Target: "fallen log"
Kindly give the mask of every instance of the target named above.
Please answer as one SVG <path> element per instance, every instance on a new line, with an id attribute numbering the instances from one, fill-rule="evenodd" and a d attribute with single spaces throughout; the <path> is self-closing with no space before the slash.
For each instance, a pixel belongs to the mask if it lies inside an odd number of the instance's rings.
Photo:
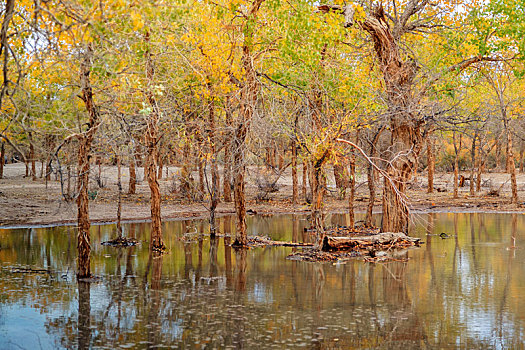
<path id="1" fill-rule="evenodd" d="M 364 248 L 374 245 L 392 245 L 396 244 L 403 245 L 419 245 L 421 238 L 410 237 L 403 233 L 396 233 L 388 232 L 374 235 L 366 236 L 342 237 L 324 236 L 322 243 L 322 251 L 341 250 Z"/>

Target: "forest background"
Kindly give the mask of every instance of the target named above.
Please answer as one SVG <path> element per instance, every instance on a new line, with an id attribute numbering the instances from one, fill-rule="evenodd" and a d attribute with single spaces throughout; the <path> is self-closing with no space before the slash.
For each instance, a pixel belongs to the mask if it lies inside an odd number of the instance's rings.
<path id="1" fill-rule="evenodd" d="M 466 182 L 471 204 L 485 196 L 516 209 L 520 206 L 517 172 L 524 169 L 523 96 L 525 5 L 517 0 L 470 1 L 339 1 L 323 3 L 299 0 L 147 1 L 25 1 L 6 0 L 1 6 L 0 57 L 2 64 L 0 95 L 0 179 L 4 176 L 4 161 L 24 163 L 26 180 L 45 185 L 62 203 L 74 203 L 77 209 L 79 253 L 79 276 L 89 276 L 89 246 L 89 201 L 110 201 L 119 219 L 123 204 L 149 201 L 152 224 L 151 248 L 162 251 L 161 203 L 204 207 L 215 233 L 215 216 L 222 203 L 234 203 L 221 212 L 236 212 L 235 245 L 246 246 L 246 184 L 251 190 L 249 199 L 261 204 L 277 198 L 291 211 L 309 210 L 312 227 L 321 235 L 328 196 L 336 198 L 349 214 L 349 226 L 355 226 L 354 211 L 357 199 L 366 200 L 364 225 L 371 225 L 374 205 L 381 202 L 382 231 L 408 232 L 412 189 L 431 193 L 442 190 L 441 197 L 428 197 L 432 207 L 436 198 L 458 199 Z M 501 185 L 489 184 L 486 172 L 494 168 L 510 175 Z M 444 185 L 434 186 L 435 169 L 455 174 Z M 115 183 L 106 183 L 102 169 L 112 165 L 117 171 Z M 16 195 L 3 188 L 2 207 L 13 207 Z M 278 196 L 283 176 L 290 176 L 289 194 Z M 147 182 L 148 194 L 136 190 L 141 181 Z M 509 199 L 498 197 L 508 181 Z M 425 172 L 427 182 L 418 182 L 417 172 Z M 102 195 L 109 186 L 115 188 L 114 195 Z M 39 192 L 21 191 L 25 197 Z M 121 183 L 124 172 L 127 188 Z"/>

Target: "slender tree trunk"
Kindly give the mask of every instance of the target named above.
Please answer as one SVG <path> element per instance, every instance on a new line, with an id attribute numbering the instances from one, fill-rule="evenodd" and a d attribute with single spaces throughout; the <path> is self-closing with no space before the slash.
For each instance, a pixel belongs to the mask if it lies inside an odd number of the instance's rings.
<path id="1" fill-rule="evenodd" d="M 459 151 L 456 142 L 456 134 L 455 130 L 453 134 L 454 152 L 454 171 L 453 198 L 458 198 L 458 187 L 459 167 L 458 155 Z"/>
<path id="2" fill-rule="evenodd" d="M 506 160 L 505 167 L 505 171 L 510 174 L 511 172 L 511 164 L 510 166 L 511 158 L 508 156 L 514 153 L 509 149 L 509 145 L 507 142 L 506 147 L 506 155 L 505 162 Z"/>
<path id="3" fill-rule="evenodd" d="M 374 208 L 376 194 L 375 169 L 372 164 L 368 164 L 367 173 L 367 180 L 369 192 L 369 199 L 366 213 L 365 218 L 365 227 L 373 227 L 372 222 L 373 206 Z M 369 153 L 372 159 L 377 158 L 378 154 L 378 149 L 377 145 L 381 134 L 384 129 L 384 127 L 378 130 L 374 135 L 370 144 L 370 151 Z"/>
<path id="4" fill-rule="evenodd" d="M 225 119 L 227 130 L 225 137 L 224 157 L 223 178 L 223 194 L 225 202 L 232 202 L 231 179 L 231 169 L 232 163 L 231 150 L 232 142 L 231 144 L 232 134 L 231 130 L 232 128 L 232 119 L 230 103 L 230 99 L 228 99 L 228 104 L 226 107 L 225 115 Z"/>
<path id="5" fill-rule="evenodd" d="M 145 135 L 145 142 L 147 150 L 146 169 L 151 196 L 150 200 L 152 225 L 150 245 L 150 249 L 162 252 L 165 248 L 162 238 L 161 215 L 161 200 L 160 189 L 157 177 L 157 161 L 158 128 L 160 112 L 153 92 L 154 78 L 154 67 L 151 54 L 148 49 L 146 52 L 146 75 L 148 82 L 148 88 L 146 95 L 148 101 L 152 109 L 146 121 L 147 127 Z M 149 42 L 149 32 L 146 35 L 146 42 Z"/>
<path id="6" fill-rule="evenodd" d="M 4 175 L 5 154 L 5 143 L 2 141 L 0 144 L 0 179 L 2 179 Z"/>
<path id="7" fill-rule="evenodd" d="M 307 177 L 308 167 L 306 159 L 304 159 L 302 163 L 302 181 L 301 194 L 305 203 L 307 200 Z"/>
<path id="8" fill-rule="evenodd" d="M 475 133 L 475 134 L 472 141 L 471 156 L 471 168 L 469 185 L 469 192 L 470 196 L 474 196 L 475 194 L 474 174 L 475 174 L 476 153 L 476 145 L 477 133 Z"/>
<path id="9" fill-rule="evenodd" d="M 118 238 L 122 238 L 121 212 L 122 208 L 122 192 L 121 171 L 121 160 L 120 155 L 116 154 L 117 160 L 117 188 L 118 192 L 117 209 L 117 232 Z"/>
<path id="10" fill-rule="evenodd" d="M 353 230 L 355 226 L 355 217 L 354 208 L 356 189 L 356 158 L 355 149 L 352 147 L 350 155 L 350 178 L 349 185 L 350 189 L 349 202 L 349 227 Z M 359 130 L 356 131 L 355 144 L 357 145 L 359 142 Z"/>
<path id="11" fill-rule="evenodd" d="M 193 183 L 191 173 L 191 168 L 190 161 L 192 153 L 190 146 L 190 142 L 187 135 L 184 139 L 182 166 L 181 168 L 180 179 L 179 192 L 184 196 L 192 198 L 193 194 Z"/>
<path id="12" fill-rule="evenodd" d="M 216 146 L 216 133 L 215 112 L 214 99 L 211 99 L 209 106 L 209 132 L 208 136 L 209 148 L 209 155 L 211 159 L 211 189 L 210 198 L 211 196 L 210 205 L 210 235 L 215 238 L 216 230 L 216 209 L 219 203 L 220 195 L 219 190 L 220 186 L 219 181 L 219 175 L 217 163 Z"/>
<path id="13" fill-rule="evenodd" d="M 518 198 L 517 179 L 516 170 L 513 152 L 513 143 L 512 136 L 507 124 L 509 122 L 504 118 L 507 140 L 507 148 L 508 170 L 511 176 L 511 180 L 512 202 L 514 204 L 518 204 Z"/>
<path id="14" fill-rule="evenodd" d="M 157 177 L 159 181 L 160 180 L 164 177 L 163 176 L 164 158 L 160 149 L 161 148 L 157 146 L 158 160 L 158 173 Z"/>
<path id="15" fill-rule="evenodd" d="M 337 163 L 333 165 L 333 172 L 337 190 L 338 194 L 338 199 L 343 200 L 345 200 L 344 199 L 346 195 L 346 189 L 348 184 L 346 180 L 345 171 L 345 166 L 341 163 L 343 163 L 343 158 L 341 157 L 340 156 L 338 160 L 337 158 Z"/>
<path id="16" fill-rule="evenodd" d="M 133 146 L 132 144 L 130 148 L 129 161 L 129 169 L 130 177 L 129 179 L 128 194 L 135 194 L 136 192 L 136 178 L 137 180 L 136 173 L 136 160 Z"/>
<path id="17" fill-rule="evenodd" d="M 259 87 L 253 62 L 252 50 L 257 13 L 264 0 L 254 0 L 248 13 L 245 25 L 243 26 L 244 40 L 242 51 L 241 64 L 244 71 L 244 80 L 240 95 L 240 106 L 239 119 L 236 125 L 234 141 L 234 170 L 235 174 L 234 181 L 234 198 L 236 214 L 236 225 L 237 227 L 234 245 L 243 246 L 247 246 L 246 217 L 245 180 L 245 160 L 246 138 L 255 109 Z"/>
<path id="18" fill-rule="evenodd" d="M 89 199 L 88 195 L 91 149 L 94 136 L 100 124 L 99 114 L 93 100 L 93 94 L 90 79 L 90 75 L 92 63 L 92 48 L 89 44 L 84 54 L 84 58 L 81 65 L 80 78 L 82 93 L 82 98 L 89 116 L 88 129 L 81 135 L 79 140 L 78 159 L 77 198 L 77 214 L 78 222 L 77 245 L 78 252 L 77 271 L 77 277 L 78 279 L 91 277 L 90 264 L 90 252 L 91 250 L 89 228 L 90 230 L 89 209 Z"/>
<path id="19" fill-rule="evenodd" d="M 198 199 L 202 201 L 204 199 L 205 187 L 205 176 L 203 146 L 203 142 L 199 137 L 198 143 L 197 158 L 198 174 L 199 178 L 198 189 Z"/>
<path id="20" fill-rule="evenodd" d="M 501 160 L 501 144 L 499 139 L 497 140 L 496 141 L 496 169 L 499 170 L 501 169 L 500 162 L 501 164 L 500 158 Z"/>
<path id="21" fill-rule="evenodd" d="M 297 148 L 296 141 L 292 139 L 291 147 L 291 151 L 292 157 L 291 161 L 292 175 L 292 201 L 293 205 L 298 204 L 299 196 L 298 186 L 297 165 Z"/>
<path id="22" fill-rule="evenodd" d="M 30 132 L 28 133 L 29 137 L 29 149 L 30 147 L 29 154 L 29 158 L 31 166 L 31 176 L 33 181 L 36 181 L 37 178 L 36 173 L 36 169 L 35 150 L 32 135 L 32 133 Z"/>
<path id="23" fill-rule="evenodd" d="M 434 177 L 435 167 L 434 146 L 434 141 L 433 134 L 429 133 L 427 140 L 427 149 L 428 171 L 428 187 L 427 192 L 429 193 L 433 193 L 434 189 Z"/>
<path id="24" fill-rule="evenodd" d="M 525 152 L 525 144 L 522 140 L 521 142 L 520 147 L 520 173 L 523 173 L 524 164 L 523 163 L 523 155 Z"/>

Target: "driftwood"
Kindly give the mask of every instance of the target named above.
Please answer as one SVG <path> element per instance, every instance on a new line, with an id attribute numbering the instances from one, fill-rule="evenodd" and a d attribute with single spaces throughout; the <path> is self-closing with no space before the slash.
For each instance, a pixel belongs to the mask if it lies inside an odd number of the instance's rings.
<path id="1" fill-rule="evenodd" d="M 276 241 L 272 240 L 267 237 L 255 236 L 251 237 L 247 237 L 247 245 L 251 247 L 257 247 L 274 246 L 297 247 L 311 247 L 315 244 L 311 243 L 300 243 L 294 242 Z"/>
<path id="2" fill-rule="evenodd" d="M 357 249 L 361 249 L 376 245 L 381 246 L 387 245 L 408 246 L 419 245 L 421 239 L 407 236 L 403 233 L 395 233 L 389 232 L 366 236 L 342 237 L 324 236 L 322 244 L 322 250 L 325 251 L 340 250 Z"/>

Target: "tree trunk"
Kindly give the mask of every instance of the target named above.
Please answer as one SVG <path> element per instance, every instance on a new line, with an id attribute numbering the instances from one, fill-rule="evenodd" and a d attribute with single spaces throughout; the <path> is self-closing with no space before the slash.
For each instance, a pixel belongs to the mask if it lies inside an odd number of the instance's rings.
<path id="1" fill-rule="evenodd" d="M 428 169 L 427 167 L 428 173 L 428 187 L 427 192 L 429 193 L 433 193 L 434 189 L 434 176 L 435 168 L 434 145 L 434 139 L 432 133 L 429 133 L 427 140 L 427 153 Z"/>
<path id="2" fill-rule="evenodd" d="M 232 124 L 231 107 L 229 104 L 231 99 L 228 99 L 228 104 L 226 107 L 225 116 L 225 120 L 227 128 L 225 139 L 224 156 L 223 179 L 223 196 L 225 202 L 232 202 L 231 194 L 232 196 L 231 189 L 231 169 L 232 165 L 231 148 L 231 144 L 232 132 L 231 133 Z"/>
<path id="3" fill-rule="evenodd" d="M 338 199 L 343 200 L 345 199 L 346 193 L 347 183 L 345 173 L 345 166 L 341 163 L 343 163 L 343 159 L 342 157 L 338 157 L 337 161 L 336 159 L 336 164 L 333 165 L 333 172 L 336 185 L 336 187 L 338 195 Z"/>
<path id="4" fill-rule="evenodd" d="M 4 174 L 5 155 L 5 143 L 2 141 L 0 144 L 0 179 L 2 179 Z"/>
<path id="5" fill-rule="evenodd" d="M 158 173 L 157 177 L 159 181 L 160 180 L 163 178 L 163 174 L 164 158 L 161 151 L 159 146 L 157 146 L 157 150 L 158 156 L 157 155 L 158 161 Z"/>
<path id="6" fill-rule="evenodd" d="M 89 116 L 88 128 L 79 138 L 78 161 L 77 196 L 77 216 L 78 222 L 77 245 L 78 252 L 77 273 L 77 278 L 79 279 L 91 277 L 90 264 L 90 252 L 91 250 L 89 228 L 90 230 L 89 209 L 89 199 L 88 195 L 90 166 L 91 148 L 94 136 L 100 124 L 98 108 L 94 105 L 93 94 L 89 75 L 91 70 L 92 62 L 92 46 L 88 45 L 81 65 L 80 78 L 82 93 L 82 98 Z"/>
<path id="7" fill-rule="evenodd" d="M 36 173 L 36 169 L 35 150 L 31 132 L 29 132 L 29 148 L 30 146 L 29 154 L 29 158 L 31 165 L 31 176 L 33 181 L 36 181 L 37 178 Z"/>
<path id="8" fill-rule="evenodd" d="M 209 148 L 209 155 L 211 159 L 211 179 L 210 208 L 210 235 L 215 238 L 216 230 L 216 209 L 219 203 L 220 194 L 219 191 L 220 186 L 219 181 L 219 176 L 217 163 L 216 146 L 216 138 L 215 113 L 214 98 L 209 102 L 210 109 L 209 110 L 209 132 L 208 136 Z"/>
<path id="9" fill-rule="evenodd" d="M 148 88 L 146 95 L 148 101 L 152 109 L 146 121 L 147 127 L 145 135 L 145 142 L 147 150 L 146 169 L 151 196 L 150 200 L 152 225 L 150 245 L 150 249 L 162 252 L 165 248 L 162 238 L 161 215 L 161 205 L 160 207 L 161 198 L 159 184 L 157 178 L 157 161 L 158 128 L 160 112 L 153 92 L 154 80 L 154 68 L 151 54 L 148 49 L 146 52 L 146 77 L 148 81 Z M 149 32 L 146 35 L 146 42 L 149 42 Z"/>
<path id="10" fill-rule="evenodd" d="M 122 192 L 121 171 L 121 159 L 119 155 L 118 154 L 116 155 L 117 159 L 117 188 L 118 192 L 117 209 L 117 232 L 118 238 L 122 238 L 121 212 L 122 208 Z"/>
<path id="11" fill-rule="evenodd" d="M 243 26 L 244 40 L 242 50 L 241 64 L 244 72 L 244 77 L 243 86 L 240 93 L 240 109 L 234 137 L 234 162 L 233 164 L 235 173 L 234 182 L 234 198 L 236 214 L 236 225 L 237 227 L 234 245 L 245 247 L 247 243 L 246 220 L 245 193 L 245 160 L 246 138 L 257 101 L 259 86 L 253 64 L 252 49 L 257 13 L 261 5 L 264 0 L 254 0 L 249 11 L 244 28 Z"/>
<path id="12" fill-rule="evenodd" d="M 376 194 L 375 185 L 375 175 L 376 171 L 372 164 L 368 164 L 367 173 L 367 180 L 369 192 L 369 199 L 366 213 L 365 218 L 365 227 L 373 227 L 372 222 L 373 206 L 374 208 Z M 370 144 L 370 155 L 372 159 L 378 157 L 378 151 L 377 144 L 379 140 L 381 134 L 385 127 L 381 127 L 374 135 Z"/>
<path id="13" fill-rule="evenodd" d="M 203 143 L 202 138 L 201 140 L 199 136 L 198 142 L 197 157 L 198 174 L 199 178 L 198 189 L 198 198 L 201 202 L 204 198 L 205 188 L 205 173 L 204 164 Z"/>
<path id="14" fill-rule="evenodd" d="M 307 200 L 307 176 L 308 168 L 306 159 L 303 159 L 302 166 L 302 181 L 301 194 L 305 203 Z"/>
<path id="15" fill-rule="evenodd" d="M 516 170 L 513 152 L 513 142 L 511 133 L 509 129 L 508 130 L 508 125 L 505 125 L 507 140 L 507 149 L 508 169 L 511 176 L 511 180 L 512 202 L 514 204 L 518 204 L 518 196 L 517 181 Z M 507 124 L 507 121 L 504 122 Z"/>
<path id="16" fill-rule="evenodd" d="M 136 173 L 136 160 L 133 146 L 132 144 L 130 148 L 129 163 L 129 171 L 130 175 L 129 182 L 128 194 L 135 194 L 136 192 L 136 178 L 137 180 Z"/>
<path id="17" fill-rule="evenodd" d="M 475 172 L 476 152 L 476 145 L 477 133 L 476 133 L 473 138 L 472 142 L 471 155 L 471 168 L 469 185 L 469 192 L 470 196 L 474 196 L 475 195 L 474 176 Z"/>
<path id="18" fill-rule="evenodd" d="M 355 226 L 355 217 L 354 208 L 356 189 L 356 158 L 355 149 L 352 147 L 350 155 L 350 178 L 349 185 L 350 189 L 349 202 L 349 227 L 353 230 Z M 357 145 L 359 142 L 359 130 L 357 130 L 356 135 L 355 144 Z"/>
<path id="19" fill-rule="evenodd" d="M 525 152 L 525 142 L 521 141 L 520 154 L 520 173 L 523 173 L 523 166 L 524 168 L 523 159 L 523 155 Z"/>
<path id="20" fill-rule="evenodd" d="M 453 134 L 454 152 L 454 175 L 453 194 L 453 198 L 458 198 L 458 184 L 459 170 L 458 155 L 459 151 L 456 142 L 456 133 L 454 130 Z"/>
<path id="21" fill-rule="evenodd" d="M 291 158 L 292 178 L 292 202 L 294 205 L 298 204 L 299 196 L 298 186 L 297 165 L 297 148 L 296 141 L 292 140 L 291 146 L 292 160 Z"/>

